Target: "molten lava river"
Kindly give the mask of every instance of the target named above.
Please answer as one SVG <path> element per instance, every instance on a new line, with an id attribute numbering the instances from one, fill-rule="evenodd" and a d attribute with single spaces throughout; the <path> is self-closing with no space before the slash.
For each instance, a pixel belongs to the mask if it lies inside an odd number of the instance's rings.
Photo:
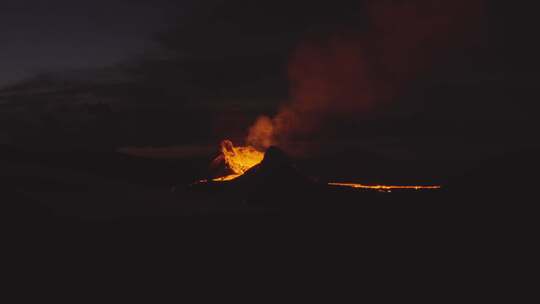
<path id="1" fill-rule="evenodd" d="M 233 172 L 232 174 L 212 179 L 215 182 L 224 182 L 233 180 L 244 174 L 246 172 L 251 168 L 262 162 L 264 156 L 264 152 L 259 151 L 253 147 L 249 146 L 243 147 L 235 147 L 230 140 L 224 140 L 221 145 L 221 155 L 214 161 L 223 161 L 228 168 Z M 391 192 L 394 190 L 436 190 L 441 189 L 441 186 L 434 185 L 430 186 L 408 185 L 369 185 L 354 183 L 341 183 L 331 182 L 327 184 L 332 186 L 374 190 L 382 192 Z M 206 179 L 200 182 L 207 182 Z"/>

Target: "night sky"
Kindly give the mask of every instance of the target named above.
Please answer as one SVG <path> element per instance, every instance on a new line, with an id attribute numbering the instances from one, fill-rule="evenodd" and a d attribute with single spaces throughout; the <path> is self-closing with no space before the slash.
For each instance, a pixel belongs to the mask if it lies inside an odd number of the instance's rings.
<path id="1" fill-rule="evenodd" d="M 8 105 L 3 113 L 16 123 L 3 138 L 21 138 L 26 142 L 43 137 L 16 134 L 42 124 L 54 129 L 65 120 L 95 123 L 97 129 L 75 137 L 79 139 L 94 133 L 117 134 L 111 143 L 140 145 L 178 144 L 176 137 L 183 137 L 185 141 L 213 141 L 227 135 L 241 139 L 258 115 L 275 115 L 283 106 L 292 104 L 295 111 L 315 109 L 321 113 L 333 113 L 301 122 L 301 129 L 310 124 L 318 124 L 303 137 L 350 136 L 339 128 L 349 128 L 354 135 L 366 130 L 376 130 L 362 134 L 386 134 L 399 137 L 401 133 L 425 131 L 450 137 L 477 135 L 489 141 L 506 142 L 515 140 L 514 134 L 528 134 L 534 125 L 536 70 L 533 63 L 537 53 L 534 39 L 536 23 L 529 8 L 500 1 L 375 1 L 343 0 L 327 3 L 308 1 L 165 1 L 13 1 L 0 3 L 0 86 L 24 84 L 2 100 Z M 54 97 L 23 97 L 27 89 L 37 85 L 33 77 L 44 74 L 61 74 L 69 71 L 77 72 L 62 76 L 64 82 L 88 74 L 87 78 L 101 81 L 100 88 L 80 85 Z M 88 94 L 97 97 L 89 103 L 106 102 L 117 116 L 104 121 L 83 119 L 64 109 L 86 102 Z M 103 73 L 120 73 L 124 82 L 107 84 Z M 27 111 L 18 121 L 12 113 L 22 114 L 20 106 Z M 38 79 L 37 86 L 51 85 Z M 322 99 L 317 105 L 310 101 Z"/>
<path id="2" fill-rule="evenodd" d="M 282 51 L 288 51 L 308 35 L 359 28 L 365 23 L 365 1 L 338 1 L 332 5 L 306 1 L 265 1 L 254 4 L 249 1 L 220 1 L 216 0 L 194 1 L 174 1 L 170 0 L 148 1 L 75 1 L 53 0 L 46 3 L 35 0 L 5 0 L 0 5 L 0 17 L 2 29 L 0 33 L 1 49 L 0 63 L 2 67 L 0 74 L 0 85 L 13 82 L 43 71 L 105 66 L 130 60 L 156 47 L 155 36 L 180 25 L 184 48 L 191 49 L 201 57 L 249 56 L 274 55 Z M 506 68 L 525 59 L 513 58 L 517 54 L 529 55 L 533 53 L 526 41 L 533 33 L 534 21 L 529 18 L 526 7 L 509 7 L 501 1 L 487 1 L 485 25 L 490 29 L 485 34 L 497 41 L 491 41 L 493 48 L 487 56 L 498 57 L 500 68 Z M 524 44 L 517 52 L 510 47 L 519 41 Z"/>
<path id="3" fill-rule="evenodd" d="M 131 1 L 115 0 L 79 1 L 57 0 L 48 1 L 26 0 L 7 0 L 0 3 L 0 42 L 2 46 L 0 50 L 0 86 L 17 81 L 41 72 L 104 66 L 118 63 L 139 55 L 147 48 L 151 48 L 151 34 L 165 29 L 176 21 L 183 13 L 189 13 L 190 7 L 189 1 L 175 4 L 170 1 Z"/>

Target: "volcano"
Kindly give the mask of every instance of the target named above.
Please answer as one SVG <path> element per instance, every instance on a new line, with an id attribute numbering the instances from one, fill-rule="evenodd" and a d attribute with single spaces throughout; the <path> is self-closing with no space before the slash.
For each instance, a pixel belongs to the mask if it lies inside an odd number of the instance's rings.
<path id="1" fill-rule="evenodd" d="M 248 170 L 244 174 L 233 180 L 231 182 L 238 185 L 259 189 L 264 188 L 277 188 L 284 189 L 292 187 L 296 189 L 310 187 L 316 184 L 311 178 L 302 174 L 293 163 L 291 159 L 280 149 L 278 147 L 272 146 L 266 152 L 262 161 Z"/>
<path id="2" fill-rule="evenodd" d="M 293 184 L 295 189 L 315 184 L 312 179 L 300 173 L 293 164 L 289 157 L 280 149 L 275 146 L 271 146 L 266 152 L 262 152 L 251 146 L 241 147 L 235 147 L 232 142 L 228 140 L 224 140 L 221 144 L 221 153 L 211 162 L 211 170 L 214 174 L 213 182 L 220 182 L 235 181 L 235 184 L 249 184 L 256 187 L 271 185 L 288 188 Z M 357 183 L 343 182 L 329 182 L 324 186 L 335 187 L 343 187 L 366 190 L 373 190 L 381 192 L 391 192 L 397 190 L 437 190 L 441 188 L 440 186 L 412 185 L 369 185 Z M 207 179 L 200 182 L 206 183 Z"/>
<path id="3" fill-rule="evenodd" d="M 222 154 L 215 158 L 211 165 L 211 170 L 222 175 L 212 179 L 200 181 L 192 185 L 199 188 L 224 188 L 234 192 L 234 196 L 248 198 L 248 200 L 260 200 L 285 194 L 289 196 L 293 193 L 305 192 L 321 186 L 310 177 L 301 173 L 288 155 L 278 147 L 272 146 L 263 153 L 243 147 L 233 147 L 229 141 L 222 142 Z"/>

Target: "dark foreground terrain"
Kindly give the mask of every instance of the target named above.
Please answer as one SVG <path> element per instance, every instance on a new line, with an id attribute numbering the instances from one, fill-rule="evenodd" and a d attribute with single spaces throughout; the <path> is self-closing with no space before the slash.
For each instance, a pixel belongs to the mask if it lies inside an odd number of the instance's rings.
<path id="1" fill-rule="evenodd" d="M 232 274 L 243 276 L 241 292 L 272 289 L 260 295 L 266 299 L 276 292 L 277 285 L 290 284 L 296 292 L 314 296 L 313 285 L 330 281 L 350 284 L 355 291 L 379 285 L 381 295 L 401 298 L 414 291 L 426 296 L 433 292 L 439 298 L 460 298 L 456 292 L 471 289 L 484 298 L 496 296 L 514 300 L 522 295 L 503 291 L 524 284 L 520 270 L 529 271 L 534 244 L 536 192 L 536 179 L 525 178 L 530 169 L 534 173 L 536 153 L 526 152 L 483 163 L 445 183 L 441 191 L 407 191 L 387 193 L 328 187 L 303 175 L 278 153 L 234 182 L 193 184 L 193 176 L 202 178 L 207 158 L 174 161 L 141 159 L 113 153 L 107 154 L 64 153 L 34 154 L 4 148 L 0 160 L 0 197 L 7 237 L 2 240 L 5 258 L 15 269 L 10 281 L 41 286 L 54 285 L 51 277 L 63 277 L 62 290 L 76 290 L 80 279 L 109 284 L 115 290 L 123 286 L 132 292 L 133 281 L 175 278 L 186 275 L 190 283 L 216 284 L 223 287 L 231 283 Z M 505 289 L 493 291 L 494 284 L 503 284 Z M 384 286 L 394 286 L 391 291 Z"/>
<path id="2" fill-rule="evenodd" d="M 283 215 L 306 216 L 315 215 L 321 219 L 346 216 L 362 222 L 397 217 L 399 221 L 431 221 L 473 218 L 489 218 L 490 214 L 507 217 L 524 213 L 536 204 L 536 179 L 534 175 L 538 167 L 536 150 L 517 153 L 475 164 L 475 166 L 438 180 L 444 188 L 436 191 L 395 191 L 391 193 L 326 186 L 325 179 L 308 177 L 284 155 L 277 153 L 247 174 L 232 182 L 193 184 L 195 180 L 204 179 L 209 158 L 164 160 L 139 158 L 118 153 L 31 153 L 2 147 L 0 162 L 0 196 L 4 216 L 30 222 L 36 219 L 46 222 L 65 221 L 118 221 L 143 222 L 183 221 L 187 219 L 177 216 L 274 216 Z M 366 171 L 373 170 L 366 165 Z"/>

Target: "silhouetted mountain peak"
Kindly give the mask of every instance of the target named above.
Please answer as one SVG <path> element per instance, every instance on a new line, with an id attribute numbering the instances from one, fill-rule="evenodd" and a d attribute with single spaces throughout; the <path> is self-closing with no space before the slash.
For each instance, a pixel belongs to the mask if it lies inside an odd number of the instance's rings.
<path id="1" fill-rule="evenodd" d="M 289 166 L 293 167 L 292 162 L 288 156 L 287 157 L 286 153 L 279 148 L 275 146 L 270 146 L 265 153 L 263 160 L 261 163 L 261 166 Z"/>
<path id="2" fill-rule="evenodd" d="M 305 186 L 312 183 L 311 179 L 299 172 L 293 162 L 288 156 L 287 154 L 277 147 L 272 146 L 266 152 L 263 161 L 249 170 L 243 175 L 236 179 L 234 183 L 245 185 L 255 189 L 264 188 L 276 190 L 280 189 Z"/>

